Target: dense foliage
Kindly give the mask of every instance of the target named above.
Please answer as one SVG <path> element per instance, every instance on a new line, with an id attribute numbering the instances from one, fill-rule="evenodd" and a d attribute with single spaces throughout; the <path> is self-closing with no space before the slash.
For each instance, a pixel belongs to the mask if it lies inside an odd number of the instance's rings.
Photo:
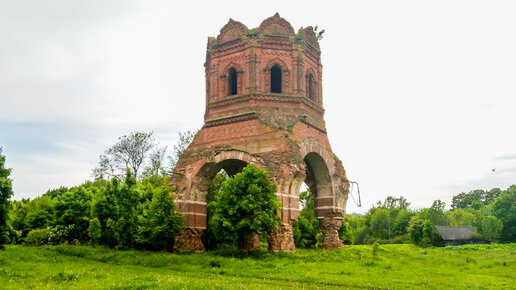
<path id="1" fill-rule="evenodd" d="M 0 248 L 3 248 L 3 244 L 8 243 L 9 241 L 9 226 L 7 221 L 8 217 L 9 205 L 10 207 L 9 199 L 13 193 L 12 188 L 11 181 L 9 178 L 10 172 L 11 174 L 11 169 L 5 168 L 5 157 L 2 153 L 2 149 L 0 146 Z"/>
<path id="2" fill-rule="evenodd" d="M 10 214 L 10 219 L 12 227 L 11 238 L 15 243 L 24 243 L 32 245 L 82 244 L 103 245 L 124 249 L 171 250 L 175 236 L 182 227 L 183 222 L 179 214 L 174 211 L 173 197 L 169 194 L 171 190 L 168 186 L 168 176 L 154 176 L 143 178 L 139 183 L 128 170 L 124 181 L 120 182 L 117 178 L 112 178 L 109 182 L 102 180 L 90 182 L 68 189 L 51 190 L 42 196 L 32 200 L 12 201 L 13 208 Z"/>
<path id="3" fill-rule="evenodd" d="M 452 210 L 446 210 L 444 201 L 435 200 L 430 208 L 414 210 L 409 208 L 410 204 L 404 197 L 388 197 L 383 201 L 379 201 L 365 214 L 352 214 L 347 216 L 339 232 L 340 237 L 344 244 L 373 244 L 377 242 L 381 244 L 396 243 L 412 243 L 422 246 L 438 245 L 440 238 L 435 226 L 473 226 L 480 235 L 471 238 L 498 242 L 516 242 L 516 184 L 504 191 L 496 188 L 489 191 L 475 190 L 453 196 Z M 317 248 L 321 233 L 314 211 L 313 195 L 308 190 L 300 193 L 300 199 L 301 207 L 300 216 L 293 224 L 294 240 L 297 248 Z"/>
<path id="4" fill-rule="evenodd" d="M 280 220 L 277 212 L 280 208 L 280 203 L 276 195 L 276 185 L 272 184 L 266 171 L 249 163 L 240 173 L 228 178 L 222 183 L 220 191 L 216 196 L 216 198 L 209 206 L 213 212 L 210 223 L 211 223 L 216 239 L 224 243 L 236 243 L 240 246 L 245 243 L 254 233 L 264 237 L 280 224 Z"/>
<path id="5" fill-rule="evenodd" d="M 492 241 L 511 242 L 516 242 L 516 186 L 514 185 L 505 190 L 496 188 L 489 191 L 479 190 L 474 190 L 467 193 L 461 193 L 453 197 L 451 210 L 445 210 L 445 203 L 439 200 L 434 201 L 431 207 L 417 210 L 411 210 L 405 198 L 387 197 L 384 202 L 379 202 L 363 215 L 348 215 L 347 219 L 354 237 L 353 244 L 392 243 L 403 243 L 412 242 L 419 245 L 425 246 L 438 244 L 439 238 L 435 226 L 473 226 L 480 235 L 475 238 Z"/>
<path id="6" fill-rule="evenodd" d="M 213 203 L 217 200 L 221 190 L 222 183 L 226 180 L 228 176 L 225 171 L 221 170 L 213 179 L 208 190 L 207 199 L 207 227 L 202 236 L 202 241 L 204 245 L 207 250 L 213 250 L 221 248 L 227 248 L 232 246 L 231 240 L 230 242 L 219 241 L 215 235 L 212 219 L 216 209 Z"/>
<path id="7" fill-rule="evenodd" d="M 151 133 L 136 132 L 119 138 L 118 142 L 106 151 L 107 163 L 100 161 L 95 180 L 70 188 L 62 187 L 48 191 L 38 198 L 10 201 L 12 190 L 10 176 L 11 170 L 5 168 L 5 158 L 0 147 L 0 247 L 4 243 L 41 245 L 78 244 L 105 245 L 112 248 L 158 250 L 171 250 L 176 236 L 183 224 L 180 214 L 176 213 L 166 173 L 172 170 L 180 155 L 186 151 L 195 134 L 189 131 L 180 135 L 180 140 L 173 148 L 173 155 L 168 157 L 171 167 L 165 167 L 166 148 L 155 143 Z M 454 196 L 449 211 L 442 200 L 435 200 L 430 208 L 410 209 L 410 203 L 403 197 L 389 197 L 376 203 L 366 214 L 352 214 L 347 216 L 339 232 L 340 237 L 344 244 L 361 244 L 412 243 L 422 246 L 434 245 L 440 240 L 435 225 L 454 226 L 473 226 L 480 235 L 474 238 L 497 242 L 516 242 L 516 184 L 507 189 L 475 190 Z M 256 233 L 264 239 L 279 222 L 276 212 L 280 205 L 275 195 L 275 185 L 271 184 L 266 172 L 251 165 L 229 179 L 225 173 L 216 174 L 207 193 L 207 228 L 202 238 L 207 249 L 211 250 L 235 246 Z M 300 193 L 301 212 L 299 217 L 292 225 L 296 248 L 321 248 L 322 234 L 315 214 L 314 195 L 308 190 Z M 119 172 L 122 167 L 126 168 L 124 176 Z"/>
<path id="8" fill-rule="evenodd" d="M 300 205 L 302 208 L 298 219 L 292 224 L 295 245 L 299 248 L 316 248 L 317 244 L 317 240 L 318 236 L 322 235 L 321 231 L 319 227 L 319 222 L 316 218 L 314 213 L 315 213 L 314 197 L 309 190 L 307 190 L 300 193 Z"/>

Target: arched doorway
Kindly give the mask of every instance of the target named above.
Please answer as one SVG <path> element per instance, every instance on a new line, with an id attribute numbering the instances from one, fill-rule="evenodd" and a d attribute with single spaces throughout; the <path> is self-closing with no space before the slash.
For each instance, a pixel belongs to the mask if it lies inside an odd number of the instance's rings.
<path id="1" fill-rule="evenodd" d="M 315 200 L 315 212 L 316 218 L 322 218 L 326 213 L 326 209 L 331 207 L 333 204 L 332 189 L 332 185 L 329 170 L 324 159 L 319 154 L 311 152 L 305 156 L 304 160 L 306 167 L 306 177 L 304 181 L 314 196 Z"/>
<path id="2" fill-rule="evenodd" d="M 187 244 L 183 242 L 174 245 L 174 251 L 178 252 L 187 251 L 203 251 L 205 248 L 201 240 L 202 235 L 207 227 L 207 205 L 209 188 L 213 180 L 218 173 L 223 172 L 230 176 L 232 176 L 242 171 L 244 167 L 248 165 L 248 162 L 238 159 L 229 158 L 216 162 L 206 162 L 197 172 L 193 178 L 191 183 L 190 194 L 184 200 L 180 200 L 183 216 L 186 222 L 186 227 L 181 236 L 181 240 L 186 240 Z"/>

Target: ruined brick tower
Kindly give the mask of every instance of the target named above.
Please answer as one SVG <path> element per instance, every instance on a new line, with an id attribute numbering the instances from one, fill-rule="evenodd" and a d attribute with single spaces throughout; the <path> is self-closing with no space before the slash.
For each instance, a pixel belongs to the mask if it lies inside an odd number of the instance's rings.
<path id="1" fill-rule="evenodd" d="M 324 249 L 337 248 L 342 245 L 337 232 L 344 218 L 349 186 L 342 163 L 332 151 L 326 132 L 322 93 L 322 71 L 320 47 L 312 27 L 303 28 L 296 34 L 289 22 L 276 14 L 261 23 L 257 29 L 248 29 L 244 24 L 230 19 L 216 38 L 208 37 L 205 68 L 206 78 L 206 108 L 203 126 L 187 150 L 180 158 L 169 182 L 178 189 L 175 191 L 177 210 L 182 212 L 187 227 L 176 237 L 175 251 L 204 251 L 201 236 L 206 227 L 206 194 L 213 178 L 222 168 L 230 175 L 238 173 L 249 163 L 266 169 L 272 181 L 277 183 L 277 197 L 283 204 L 279 214 L 284 224 L 270 234 L 269 247 L 271 251 L 295 251 L 291 224 L 299 217 L 299 190 L 304 181 L 315 196 L 316 217 L 320 220 Z"/>

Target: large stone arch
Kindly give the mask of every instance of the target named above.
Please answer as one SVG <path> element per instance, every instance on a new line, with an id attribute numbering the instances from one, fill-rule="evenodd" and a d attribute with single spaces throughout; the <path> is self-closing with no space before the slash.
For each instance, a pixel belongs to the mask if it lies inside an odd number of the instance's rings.
<path id="1" fill-rule="evenodd" d="M 186 251 L 193 252 L 200 252 L 204 250 L 204 246 L 200 238 L 207 225 L 207 212 L 206 210 L 208 189 L 214 177 L 222 168 L 230 177 L 239 172 L 250 163 L 252 163 L 259 167 L 263 166 L 248 153 L 234 150 L 223 151 L 216 155 L 205 159 L 201 159 L 192 164 L 187 174 L 182 175 L 172 175 L 170 183 L 176 186 L 176 197 L 175 201 L 178 211 L 182 212 L 183 217 L 185 221 L 185 227 L 182 231 L 176 238 L 176 242 L 173 249 L 178 252 Z"/>
<path id="2" fill-rule="evenodd" d="M 306 165 L 306 173 L 305 182 L 314 196 L 315 196 L 315 214 L 316 218 L 321 219 L 325 216 L 326 213 L 332 210 L 334 197 L 331 177 L 326 162 L 318 153 L 310 152 L 303 158 Z"/>
<path id="3" fill-rule="evenodd" d="M 344 169 L 341 163 L 328 146 L 316 138 L 310 137 L 304 139 L 300 146 L 300 155 L 303 156 L 304 174 L 300 172 L 294 174 L 290 184 L 289 196 L 299 196 L 300 185 L 304 182 L 309 187 L 315 198 L 315 213 L 316 217 L 320 222 L 320 226 L 323 233 L 323 248 L 340 248 L 342 244 L 338 235 L 338 230 L 342 226 L 342 221 L 346 214 L 345 210 L 345 206 L 349 189 L 349 183 L 347 180 Z"/>

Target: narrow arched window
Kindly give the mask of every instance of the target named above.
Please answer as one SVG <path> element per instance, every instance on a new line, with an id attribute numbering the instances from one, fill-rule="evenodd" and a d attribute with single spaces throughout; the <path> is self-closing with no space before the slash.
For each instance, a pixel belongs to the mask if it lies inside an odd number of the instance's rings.
<path id="1" fill-rule="evenodd" d="M 270 76 L 271 92 L 274 93 L 281 93 L 282 91 L 282 73 L 280 65 L 276 64 L 274 65 L 273 65 L 270 72 Z"/>
<path id="2" fill-rule="evenodd" d="M 312 74 L 310 73 L 309 73 L 307 81 L 308 83 L 308 95 L 310 100 L 315 101 L 315 89 L 314 78 Z"/>
<path id="3" fill-rule="evenodd" d="M 228 95 L 236 95 L 238 90 L 237 91 L 238 85 L 237 76 L 237 72 L 235 68 L 230 68 L 228 72 Z"/>

